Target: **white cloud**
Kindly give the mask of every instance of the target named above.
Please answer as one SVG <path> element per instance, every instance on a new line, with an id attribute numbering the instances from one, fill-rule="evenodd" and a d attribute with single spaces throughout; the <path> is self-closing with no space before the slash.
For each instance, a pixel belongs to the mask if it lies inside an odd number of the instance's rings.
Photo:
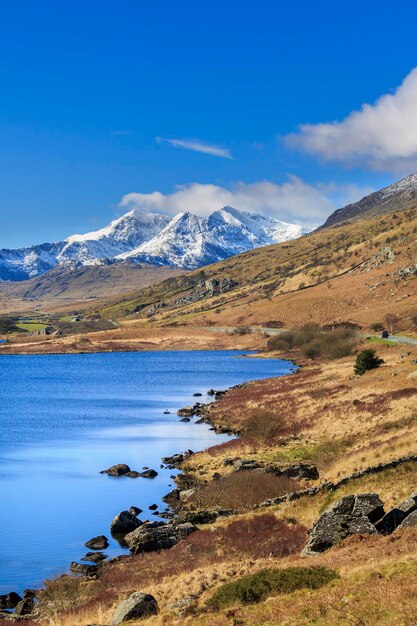
<path id="1" fill-rule="evenodd" d="M 157 136 L 156 141 L 160 143 L 165 142 L 176 148 L 181 148 L 210 155 L 228 159 L 234 159 L 230 149 L 221 146 L 208 144 L 198 140 L 176 139 L 165 139 Z"/>
<path id="2" fill-rule="evenodd" d="M 228 205 L 244 211 L 272 216 L 282 220 L 314 226 L 322 223 L 333 210 L 348 203 L 355 201 L 372 192 L 372 188 L 349 185 L 343 186 L 318 184 L 314 186 L 306 183 L 296 176 L 292 176 L 281 185 L 266 180 L 250 183 L 238 182 L 226 187 L 209 184 L 194 183 L 177 186 L 172 193 L 166 194 L 157 191 L 148 194 L 132 193 L 125 195 L 122 199 L 119 206 L 124 209 L 128 208 L 143 211 L 155 211 L 174 215 L 181 211 L 188 211 L 205 217 L 214 211 Z"/>
<path id="3" fill-rule="evenodd" d="M 327 160 L 339 161 L 348 165 L 367 165 L 374 169 L 407 173 L 417 165 L 417 68 L 415 68 L 407 76 L 394 93 L 381 96 L 373 105 L 364 104 L 359 111 L 352 111 L 344 120 L 325 123 L 301 125 L 297 133 L 291 134 L 286 137 L 287 144 Z"/>

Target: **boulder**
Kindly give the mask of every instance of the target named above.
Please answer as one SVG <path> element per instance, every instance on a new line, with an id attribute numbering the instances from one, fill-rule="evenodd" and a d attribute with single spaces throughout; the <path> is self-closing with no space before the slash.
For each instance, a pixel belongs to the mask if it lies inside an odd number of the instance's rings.
<path id="1" fill-rule="evenodd" d="M 308 542 L 303 551 L 303 555 L 312 555 L 326 550 L 340 542 L 350 534 L 375 534 L 377 530 L 374 524 L 384 516 L 383 504 L 378 495 L 374 493 L 367 494 L 345 496 L 323 512 L 310 530 Z"/>
<path id="2" fill-rule="evenodd" d="M 402 529 L 416 525 L 417 525 L 417 510 L 416 510 L 411 513 L 398 525 L 397 529 L 401 530 Z"/>
<path id="3" fill-rule="evenodd" d="M 100 471 L 101 474 L 106 474 L 112 476 L 123 476 L 130 473 L 131 471 L 130 467 L 128 465 L 124 464 L 116 464 L 105 470 Z"/>
<path id="4" fill-rule="evenodd" d="M 194 414 L 194 408 L 190 406 L 185 406 L 187 407 L 182 408 L 177 411 L 177 415 L 181 417 L 192 417 Z"/>
<path id="5" fill-rule="evenodd" d="M 156 600 L 152 595 L 139 592 L 134 592 L 116 608 L 109 626 L 117 626 L 125 622 L 142 619 L 154 615 L 158 615 L 158 604 Z"/>
<path id="6" fill-rule="evenodd" d="M 154 511 L 156 511 L 158 509 L 158 505 L 157 504 L 153 504 L 148 506 L 149 510 Z"/>
<path id="7" fill-rule="evenodd" d="M 111 534 L 116 535 L 123 536 L 131 532 L 140 526 L 143 523 L 134 515 L 133 515 L 128 511 L 122 511 L 112 520 L 111 525 Z"/>
<path id="8" fill-rule="evenodd" d="M 35 606 L 34 600 L 31 598 L 25 598 L 20 601 L 17 605 L 14 612 L 14 617 L 22 617 L 30 615 L 33 613 Z"/>
<path id="9" fill-rule="evenodd" d="M 153 469 L 149 469 L 137 474 L 141 477 L 152 479 L 156 477 L 159 474 Z"/>
<path id="10" fill-rule="evenodd" d="M 185 422 L 186 423 L 191 421 L 189 417 L 183 417 L 178 421 L 183 422 Z"/>
<path id="11" fill-rule="evenodd" d="M 94 537 L 86 542 L 85 542 L 84 546 L 92 550 L 101 550 L 106 549 L 109 545 L 109 543 L 107 537 L 103 535 L 98 536 Z"/>
<path id="12" fill-rule="evenodd" d="M 71 572 L 85 576 L 95 576 L 97 572 L 97 565 L 93 565 L 83 564 L 75 562 L 71 562 L 69 568 Z"/>
<path id="13" fill-rule="evenodd" d="M 89 552 L 85 554 L 85 556 L 80 560 L 89 562 L 98 563 L 108 558 L 109 557 L 101 552 Z"/>
<path id="14" fill-rule="evenodd" d="M 125 540 L 129 547 L 131 554 L 137 554 L 171 548 L 179 542 L 197 529 L 193 524 L 189 523 L 180 524 L 176 525 L 172 524 L 157 523 L 146 522 L 141 527 L 125 536 Z"/>
<path id="15" fill-rule="evenodd" d="M 261 464 L 254 460 L 240 459 L 238 459 L 238 460 L 234 462 L 234 467 L 235 471 L 242 471 L 249 470 L 258 469 L 262 467 L 262 464 Z"/>
<path id="16" fill-rule="evenodd" d="M 14 609 L 22 599 L 20 595 L 19 595 L 15 592 L 9 592 L 9 593 L 1 595 L 0 596 L 0 610 L 7 609 Z"/>
<path id="17" fill-rule="evenodd" d="M 201 510 L 181 512 L 180 517 L 181 521 L 186 522 L 193 524 L 208 524 L 212 523 L 219 517 L 225 517 L 233 514 L 233 510 L 225 510 L 221 509 L 217 510 L 205 510 Z"/>
<path id="18" fill-rule="evenodd" d="M 140 515 L 143 511 L 139 507 L 133 506 L 131 506 L 128 511 L 133 515 L 136 516 Z"/>
<path id="19" fill-rule="evenodd" d="M 182 463 L 188 458 L 192 456 L 195 453 L 191 450 L 187 450 L 182 453 L 175 454 L 171 456 L 161 458 L 162 461 L 168 468 L 173 469 Z"/>
<path id="20" fill-rule="evenodd" d="M 298 464 L 282 469 L 281 474 L 289 478 L 295 479 L 316 480 L 319 478 L 319 474 L 318 470 L 316 466 L 312 464 Z"/>
<path id="21" fill-rule="evenodd" d="M 394 508 L 390 511 L 380 520 L 376 523 L 376 527 L 379 532 L 383 534 L 390 534 L 397 528 L 415 524 L 407 524 L 408 517 L 417 509 L 417 493 L 414 493 L 406 500 L 402 502 L 399 506 Z"/>

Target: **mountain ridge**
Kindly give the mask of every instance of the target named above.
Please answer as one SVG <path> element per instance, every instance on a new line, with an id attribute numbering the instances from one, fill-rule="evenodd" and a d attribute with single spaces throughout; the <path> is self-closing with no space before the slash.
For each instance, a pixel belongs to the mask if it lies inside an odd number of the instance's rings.
<path id="1" fill-rule="evenodd" d="M 411 207 L 417 204 L 417 173 L 412 173 L 404 178 L 375 192 L 366 196 L 357 202 L 352 203 L 334 211 L 320 228 L 327 228 L 348 220 L 357 219 L 365 217 L 373 217 L 394 211 Z"/>
<path id="2" fill-rule="evenodd" d="M 204 218 L 185 211 L 173 217 L 156 213 L 145 213 L 132 210 L 113 221 L 104 228 L 81 235 L 77 234 L 55 243 L 45 243 L 24 248 L 0 250 L 0 280 L 15 282 L 29 279 L 45 273 L 59 265 L 76 267 L 126 261 L 186 269 L 194 269 L 256 247 L 286 240 L 301 235 L 304 231 L 301 226 L 225 207 Z"/>

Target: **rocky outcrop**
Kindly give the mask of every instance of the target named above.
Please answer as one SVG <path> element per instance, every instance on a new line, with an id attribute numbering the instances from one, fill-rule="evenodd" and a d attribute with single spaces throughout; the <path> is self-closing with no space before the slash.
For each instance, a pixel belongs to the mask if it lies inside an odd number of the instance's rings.
<path id="1" fill-rule="evenodd" d="M 109 545 L 109 543 L 107 537 L 103 535 L 98 536 L 94 537 L 86 542 L 85 542 L 84 546 L 92 550 L 101 550 L 106 549 Z"/>
<path id="2" fill-rule="evenodd" d="M 193 524 L 208 524 L 212 523 L 220 517 L 224 517 L 229 516 L 234 514 L 234 511 L 230 510 L 223 509 L 207 510 L 202 509 L 202 510 L 189 511 L 185 511 L 180 513 L 179 518 L 182 522 L 187 522 Z"/>
<path id="3" fill-rule="evenodd" d="M 133 531 L 139 527 L 142 523 L 137 517 L 128 511 L 122 511 L 112 520 L 111 525 L 111 531 L 112 535 L 123 536 Z"/>
<path id="4" fill-rule="evenodd" d="M 166 524 L 162 522 L 144 522 L 141 527 L 130 533 L 125 536 L 125 540 L 129 547 L 131 554 L 137 554 L 171 548 L 179 542 L 197 529 L 193 524 L 189 523 L 180 524 L 176 525 L 172 524 Z"/>
<path id="5" fill-rule="evenodd" d="M 309 539 L 303 551 L 303 555 L 310 555 L 322 552 L 337 544 L 351 534 L 374 534 L 378 532 L 374 524 L 384 516 L 384 506 L 377 493 L 367 493 L 369 494 L 351 495 L 345 496 L 322 513 L 309 532 Z"/>
<path id="6" fill-rule="evenodd" d="M 152 595 L 139 592 L 134 592 L 116 608 L 109 626 L 117 626 L 125 622 L 136 620 L 140 620 L 147 617 L 158 614 L 158 604 L 156 600 Z"/>
<path id="7" fill-rule="evenodd" d="M 187 406 L 182 408 L 177 411 L 177 415 L 181 417 L 191 417 L 194 415 L 194 411 L 193 407 L 189 406 Z"/>

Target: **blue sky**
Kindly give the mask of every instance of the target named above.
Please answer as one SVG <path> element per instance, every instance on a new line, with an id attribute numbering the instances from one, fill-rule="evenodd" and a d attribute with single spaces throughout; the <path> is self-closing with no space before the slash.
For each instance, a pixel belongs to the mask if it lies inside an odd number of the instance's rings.
<path id="1" fill-rule="evenodd" d="M 1 247 L 13 247 L 52 240 L 98 228 L 130 208 L 137 207 L 173 213 L 185 207 L 203 215 L 223 201 L 244 209 L 266 213 L 292 221 L 319 223 L 332 209 L 417 170 L 417 58 L 415 31 L 417 8 L 414 2 L 361 1 L 295 0 L 288 2 L 269 0 L 245 1 L 97 0 L 65 2 L 23 0 L 0 4 L 0 175 Z"/>

